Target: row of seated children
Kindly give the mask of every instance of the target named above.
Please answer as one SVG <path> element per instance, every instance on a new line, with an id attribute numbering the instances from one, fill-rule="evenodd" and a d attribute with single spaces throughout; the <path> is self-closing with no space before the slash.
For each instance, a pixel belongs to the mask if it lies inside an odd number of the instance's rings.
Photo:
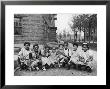
<path id="1" fill-rule="evenodd" d="M 51 51 L 50 48 L 47 46 L 46 45 L 43 51 L 39 49 L 39 45 L 34 43 L 32 51 L 30 48 L 30 43 L 25 41 L 24 46 L 21 50 L 18 55 L 18 64 L 19 64 L 21 69 L 30 70 L 40 70 L 38 69 L 47 70 L 47 69 L 52 67 L 56 67 L 57 64 L 58 66 L 59 67 L 65 67 L 69 70 L 71 67 L 72 66 L 74 67 L 72 68 L 83 70 L 90 72 L 92 71 L 92 65 L 91 65 L 93 60 L 93 56 L 89 51 L 89 47 L 87 43 L 82 44 L 82 48 L 79 52 L 77 49 L 78 49 L 78 45 L 77 43 L 73 43 L 73 48 L 71 49 L 68 48 L 68 43 L 61 44 L 60 43 L 58 48 L 54 47 L 53 47 Z"/>

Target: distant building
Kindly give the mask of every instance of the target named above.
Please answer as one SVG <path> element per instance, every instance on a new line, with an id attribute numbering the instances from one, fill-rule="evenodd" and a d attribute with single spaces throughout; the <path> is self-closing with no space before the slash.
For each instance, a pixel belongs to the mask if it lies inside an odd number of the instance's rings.
<path id="1" fill-rule="evenodd" d="M 57 18 L 56 19 L 56 14 L 15 14 L 14 17 L 14 43 L 16 44 L 20 44 L 26 42 L 24 41 L 28 41 L 32 43 L 44 44 L 48 42 L 51 42 L 56 41 L 56 32 L 57 28 L 55 26 L 55 21 Z"/>

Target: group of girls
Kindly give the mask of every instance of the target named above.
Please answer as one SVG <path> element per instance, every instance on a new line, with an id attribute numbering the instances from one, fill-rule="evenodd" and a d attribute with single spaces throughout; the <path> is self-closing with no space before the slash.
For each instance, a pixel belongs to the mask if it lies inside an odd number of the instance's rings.
<path id="1" fill-rule="evenodd" d="M 29 70 L 31 71 L 38 70 L 36 71 L 41 70 L 47 70 L 51 68 L 66 68 L 68 71 L 70 68 L 79 69 L 77 70 L 82 70 L 90 72 L 92 72 L 92 70 L 93 66 L 91 65 L 93 60 L 94 59 L 92 54 L 89 51 L 89 47 L 87 43 L 83 43 L 82 46 L 82 48 L 79 52 L 78 49 L 78 44 L 76 43 L 72 43 L 73 48 L 72 46 L 71 50 L 68 46 L 68 43 L 66 42 L 63 44 L 58 44 L 58 47 L 50 47 L 46 45 L 45 45 L 43 50 L 40 49 L 38 44 L 34 44 L 32 49 L 30 49 L 30 43 L 25 41 L 24 46 L 21 50 L 18 55 L 18 62 L 20 70 Z"/>

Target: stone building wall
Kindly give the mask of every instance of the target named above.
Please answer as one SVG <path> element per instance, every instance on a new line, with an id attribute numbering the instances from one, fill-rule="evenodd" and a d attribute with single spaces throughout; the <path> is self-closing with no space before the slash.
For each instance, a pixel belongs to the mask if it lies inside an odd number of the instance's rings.
<path id="1" fill-rule="evenodd" d="M 31 14 L 27 15 L 27 14 L 25 15 L 15 15 L 15 19 L 16 18 L 22 17 L 20 19 L 20 21 L 22 25 L 19 29 L 19 27 L 17 28 L 15 27 L 14 29 L 16 30 L 17 29 L 21 30 L 21 34 L 15 34 L 14 37 L 14 43 L 16 44 L 20 44 L 25 42 L 26 41 L 30 41 L 28 42 L 34 43 L 43 44 L 50 41 L 55 41 L 56 39 L 56 29 L 54 21 L 54 15 L 50 14 Z M 51 37 L 52 35 L 50 34 L 54 34 L 53 37 Z"/>

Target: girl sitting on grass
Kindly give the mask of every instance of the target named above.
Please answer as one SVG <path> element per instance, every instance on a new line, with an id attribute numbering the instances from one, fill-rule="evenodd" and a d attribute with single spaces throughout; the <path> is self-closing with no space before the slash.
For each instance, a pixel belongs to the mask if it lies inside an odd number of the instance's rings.
<path id="1" fill-rule="evenodd" d="M 34 69 L 39 70 L 42 64 L 41 58 L 42 54 L 41 56 L 41 50 L 39 49 L 39 45 L 38 44 L 34 44 L 33 47 L 32 56 L 32 60 L 33 58 L 31 65 L 31 67 L 34 71 Z"/>
<path id="2" fill-rule="evenodd" d="M 24 69 L 28 70 L 29 69 L 29 65 L 27 64 L 30 64 L 30 54 L 31 52 L 30 47 L 30 43 L 29 42 L 25 42 L 24 45 L 24 46 L 21 50 L 18 55 L 18 63 L 19 67 L 16 68 L 15 71 L 19 70 L 17 69 L 23 70 L 21 69 L 26 70 Z"/>
<path id="3" fill-rule="evenodd" d="M 64 46 L 63 44 L 59 44 L 59 49 L 57 50 L 58 58 L 58 65 L 59 67 L 63 67 L 64 59 L 65 59 Z"/>
<path id="4" fill-rule="evenodd" d="M 50 66 L 51 62 L 50 63 L 49 56 L 51 55 L 50 50 L 51 49 L 47 46 L 46 45 L 41 58 L 42 62 L 42 69 L 45 70 Z"/>
<path id="5" fill-rule="evenodd" d="M 58 57 L 57 52 L 55 47 L 53 47 L 52 50 L 51 55 L 49 57 L 50 63 L 51 61 L 50 67 L 52 68 L 56 66 L 54 65 L 58 63 Z"/>
<path id="6" fill-rule="evenodd" d="M 82 46 L 82 52 L 81 50 L 79 60 L 81 64 L 80 65 L 80 69 L 85 71 L 92 72 L 93 66 L 93 61 L 94 57 L 93 59 L 93 54 L 89 49 L 89 47 L 87 43 L 83 43 Z"/>
<path id="7" fill-rule="evenodd" d="M 71 51 L 71 55 L 70 59 L 68 63 L 68 68 L 67 69 L 69 70 L 71 66 L 72 66 L 77 69 L 77 67 L 79 63 L 78 64 L 79 60 L 79 54 L 77 48 L 78 50 L 78 44 L 77 43 L 73 43 L 73 49 Z"/>

